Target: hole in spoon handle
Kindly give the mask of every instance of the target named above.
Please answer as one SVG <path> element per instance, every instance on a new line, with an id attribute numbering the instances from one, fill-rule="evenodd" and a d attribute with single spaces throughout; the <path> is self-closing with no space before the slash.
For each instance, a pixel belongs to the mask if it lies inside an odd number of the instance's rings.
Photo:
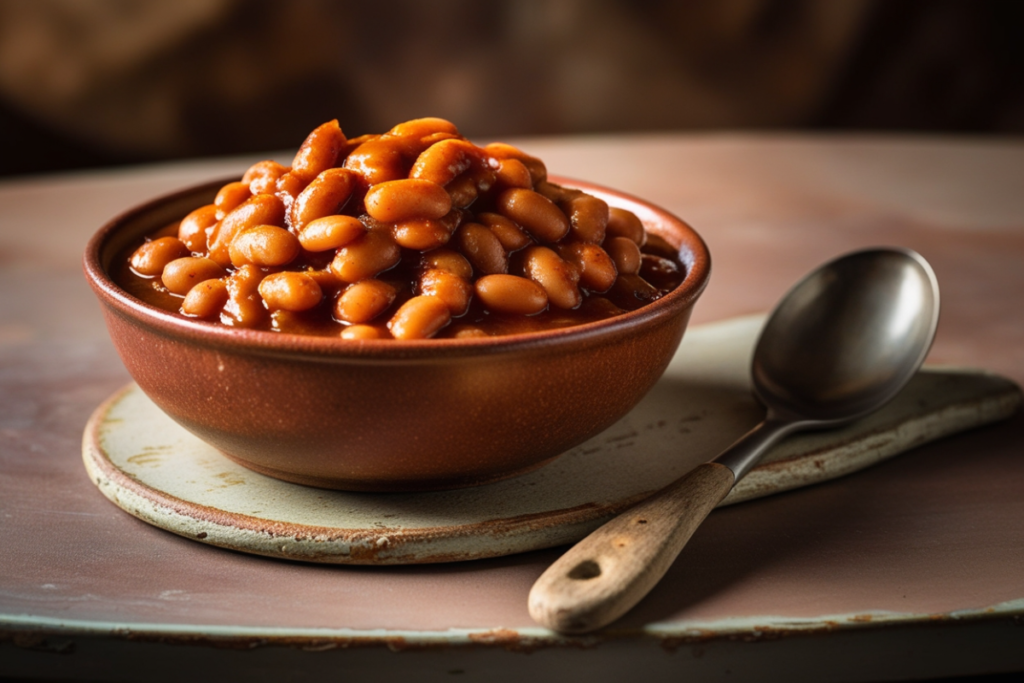
<path id="1" fill-rule="evenodd" d="M 612 622 L 639 602 L 662 577 L 698 526 L 731 489 L 734 482 L 732 471 L 718 463 L 704 463 L 643 502 L 608 522 L 570 549 L 539 578 L 530 593 L 529 608 L 532 617 L 544 626 L 566 633 L 582 633 L 594 630 Z"/>
<path id="2" fill-rule="evenodd" d="M 581 562 L 566 575 L 571 579 L 578 580 L 588 580 L 600 576 L 601 571 L 600 565 L 594 561 L 588 559 Z"/>

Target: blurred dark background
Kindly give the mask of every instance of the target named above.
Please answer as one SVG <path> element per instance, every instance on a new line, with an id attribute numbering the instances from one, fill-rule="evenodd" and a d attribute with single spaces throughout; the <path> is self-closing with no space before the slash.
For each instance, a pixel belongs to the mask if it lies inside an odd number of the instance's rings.
<path id="1" fill-rule="evenodd" d="M 430 115 L 452 119 L 468 136 L 481 139 L 528 135 L 685 130 L 853 130 L 996 134 L 1024 133 L 1024 2 L 1013 0 L 493 0 L 333 0 L 89 0 L 0 0 L 0 176 L 189 157 L 294 149 L 315 125 L 336 117 L 350 136 L 382 131 L 405 119 Z"/>

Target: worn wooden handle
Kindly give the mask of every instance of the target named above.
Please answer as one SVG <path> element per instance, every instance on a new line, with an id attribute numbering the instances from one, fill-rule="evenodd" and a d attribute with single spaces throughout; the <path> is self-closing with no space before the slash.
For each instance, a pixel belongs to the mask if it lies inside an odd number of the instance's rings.
<path id="1" fill-rule="evenodd" d="M 732 488 L 735 478 L 729 468 L 715 462 L 701 465 L 641 503 L 608 522 L 571 548 L 544 573 L 533 586 L 529 598 L 529 613 L 539 623 L 562 633 L 583 633 L 606 626 L 636 605 L 662 577 L 699 525 Z"/>

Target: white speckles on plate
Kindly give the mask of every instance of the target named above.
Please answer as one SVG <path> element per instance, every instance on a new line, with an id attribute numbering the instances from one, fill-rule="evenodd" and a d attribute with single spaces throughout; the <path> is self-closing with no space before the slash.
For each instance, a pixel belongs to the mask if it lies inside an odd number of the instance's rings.
<path id="1" fill-rule="evenodd" d="M 574 542 L 618 512 L 715 455 L 756 423 L 764 413 L 749 392 L 750 355 L 764 317 L 753 316 L 692 328 L 662 379 L 636 408 L 608 430 L 532 473 L 489 485 L 453 491 L 400 494 L 351 493 L 304 487 L 260 475 L 232 462 L 166 417 L 134 384 L 123 389 L 98 408 L 86 426 L 82 453 L 91 478 L 106 496 L 124 510 L 156 526 L 204 543 L 257 554 L 305 561 L 357 564 L 400 564 L 465 560 L 497 556 Z M 730 504 L 842 476 L 944 435 L 1008 417 L 1021 405 L 1021 391 L 1012 381 L 978 371 L 926 367 L 884 410 L 844 429 L 795 436 L 774 448 L 722 503 Z"/>

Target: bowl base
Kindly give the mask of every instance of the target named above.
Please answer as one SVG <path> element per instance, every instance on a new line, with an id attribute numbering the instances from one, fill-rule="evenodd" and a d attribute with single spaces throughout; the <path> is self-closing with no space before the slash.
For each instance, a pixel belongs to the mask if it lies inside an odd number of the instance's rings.
<path id="1" fill-rule="evenodd" d="M 277 558 L 339 564 L 414 564 L 494 557 L 575 542 L 619 512 L 713 456 L 756 423 L 763 413 L 749 391 L 749 359 L 762 319 L 755 317 L 692 328 L 661 381 L 633 411 L 606 431 L 533 472 L 494 483 L 452 491 L 408 493 L 360 493 L 311 488 L 267 477 L 236 464 L 169 418 L 133 384 L 114 395 L 94 412 L 83 437 L 83 459 L 92 480 L 113 503 L 150 524 L 206 544 Z M 875 414 L 843 429 L 795 436 L 776 446 L 722 503 L 728 504 L 829 480 L 866 467 L 933 439 L 1012 415 L 1021 405 L 1021 390 L 1009 380 L 983 372 L 926 368 L 891 402 Z"/>
<path id="2" fill-rule="evenodd" d="M 454 490 L 491 484 L 532 472 L 555 460 L 557 456 L 533 463 L 526 467 L 492 476 L 410 480 L 382 479 L 353 479 L 306 476 L 292 472 L 279 470 L 250 462 L 223 451 L 218 451 L 226 458 L 244 467 L 260 474 L 294 484 L 323 489 L 367 493 L 396 493 L 429 492 Z"/>

